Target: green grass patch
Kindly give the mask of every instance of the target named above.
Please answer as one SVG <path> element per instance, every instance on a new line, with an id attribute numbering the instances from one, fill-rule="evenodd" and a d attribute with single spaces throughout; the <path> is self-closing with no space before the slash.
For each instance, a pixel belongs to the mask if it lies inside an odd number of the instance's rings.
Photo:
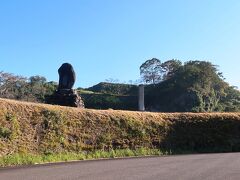
<path id="1" fill-rule="evenodd" d="M 82 152 L 76 153 L 70 152 L 54 154 L 40 154 L 36 155 L 32 154 L 14 154 L 1 157 L 0 158 L 0 166 L 3 167 L 11 166 L 28 165 L 38 164 L 58 162 L 78 160 L 89 160 L 106 158 L 110 158 L 131 157 L 156 155 L 157 156 L 169 154 L 166 152 L 162 152 L 162 151 L 158 149 L 154 149 L 138 148 L 140 149 L 133 150 L 127 149 L 123 149 L 107 151 L 99 150 L 91 152 Z"/>

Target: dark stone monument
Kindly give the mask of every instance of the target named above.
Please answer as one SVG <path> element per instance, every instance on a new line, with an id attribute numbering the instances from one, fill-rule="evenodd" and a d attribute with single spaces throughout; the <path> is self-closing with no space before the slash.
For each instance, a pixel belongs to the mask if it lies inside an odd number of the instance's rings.
<path id="1" fill-rule="evenodd" d="M 73 68 L 72 65 L 68 63 L 64 63 L 58 70 L 59 76 L 59 83 L 58 90 L 65 89 L 72 89 L 76 79 L 76 76 Z"/>
<path id="2" fill-rule="evenodd" d="M 75 107 L 84 108 L 84 103 L 81 98 L 77 93 L 76 90 L 74 90 L 72 89 L 76 79 L 76 76 L 73 68 L 71 64 L 67 63 L 65 63 L 58 69 L 59 77 L 59 83 L 58 88 L 54 94 L 48 98 L 48 103 L 52 104 L 56 104 L 58 105 Z"/>

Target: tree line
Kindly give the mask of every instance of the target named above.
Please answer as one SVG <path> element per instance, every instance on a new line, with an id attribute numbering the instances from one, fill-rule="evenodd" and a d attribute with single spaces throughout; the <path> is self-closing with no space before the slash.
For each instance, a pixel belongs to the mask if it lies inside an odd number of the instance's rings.
<path id="1" fill-rule="evenodd" d="M 32 76 L 29 78 L 12 74 L 13 73 L 8 73 L 1 71 L 0 74 L 0 97 L 3 98 L 13 99 L 26 101 L 37 102 L 45 102 L 46 98 L 46 96 L 50 95 L 54 92 L 57 87 L 57 83 L 52 81 L 51 82 L 47 82 L 46 78 L 42 76 L 36 75 L 37 76 Z"/>
<path id="2" fill-rule="evenodd" d="M 218 67 L 210 62 L 204 61 L 190 61 L 183 63 L 179 60 L 170 60 L 163 62 L 156 58 L 145 61 L 139 68 L 142 81 L 145 85 L 145 90 L 146 108 L 148 111 L 167 112 L 221 112 L 240 111 L 240 92 L 234 86 L 230 86 L 225 80 L 221 72 L 219 72 Z M 82 96 L 87 106 L 85 106 L 91 108 L 104 109 L 113 108 L 130 110 L 137 110 L 137 97 L 138 93 L 136 85 L 131 85 L 115 83 L 101 83 L 89 88 L 78 88 L 79 92 L 83 91 Z M 28 78 L 4 72 L 0 72 L 0 97 L 35 102 L 47 103 L 47 98 L 57 89 L 57 83 L 52 81 L 48 82 L 45 77 L 37 75 Z"/>
<path id="3" fill-rule="evenodd" d="M 173 112 L 203 112 L 226 111 L 240 111 L 240 92 L 234 86 L 230 86 L 224 79 L 223 74 L 218 70 L 218 66 L 214 65 L 210 62 L 204 61 L 190 61 L 183 63 L 178 60 L 171 60 L 161 63 L 161 61 L 155 58 L 148 60 L 140 66 L 140 73 L 143 80 L 149 86 L 146 86 L 147 102 L 147 106 L 149 110 Z"/>

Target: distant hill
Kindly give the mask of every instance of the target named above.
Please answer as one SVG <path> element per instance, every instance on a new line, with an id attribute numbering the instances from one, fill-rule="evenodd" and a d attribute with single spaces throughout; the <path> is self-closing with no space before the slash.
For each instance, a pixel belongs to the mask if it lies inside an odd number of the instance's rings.
<path id="1" fill-rule="evenodd" d="M 131 110 L 137 110 L 138 108 L 138 96 L 137 98 L 138 90 L 138 86 L 136 85 L 113 83 L 102 82 L 98 84 L 88 88 L 78 88 L 78 91 L 81 95 L 84 101 L 85 105 L 86 108 L 97 109 L 110 109 Z"/>
<path id="2" fill-rule="evenodd" d="M 138 90 L 138 86 L 136 85 L 124 84 L 116 83 L 112 83 L 102 82 L 98 84 L 93 86 L 86 89 L 85 90 L 96 92 L 109 94 L 120 95 L 137 95 Z"/>

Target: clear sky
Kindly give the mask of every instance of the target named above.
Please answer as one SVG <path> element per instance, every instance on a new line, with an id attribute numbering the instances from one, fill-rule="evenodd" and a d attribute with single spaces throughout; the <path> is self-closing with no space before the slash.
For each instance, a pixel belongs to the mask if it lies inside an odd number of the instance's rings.
<path id="1" fill-rule="evenodd" d="M 218 65 L 229 83 L 240 87 L 240 0 L 234 0 L 111 0 L 2 0 L 0 4 L 0 70 L 24 76 L 39 75 L 45 76 L 48 81 L 58 81 L 57 70 L 63 62 L 68 62 L 73 65 L 77 75 L 77 81 L 74 87 L 88 87 L 109 78 L 117 79 L 124 81 L 139 79 L 139 66 L 146 60 L 154 57 L 164 61 L 175 58 L 183 61 L 194 60 L 207 60 Z"/>

